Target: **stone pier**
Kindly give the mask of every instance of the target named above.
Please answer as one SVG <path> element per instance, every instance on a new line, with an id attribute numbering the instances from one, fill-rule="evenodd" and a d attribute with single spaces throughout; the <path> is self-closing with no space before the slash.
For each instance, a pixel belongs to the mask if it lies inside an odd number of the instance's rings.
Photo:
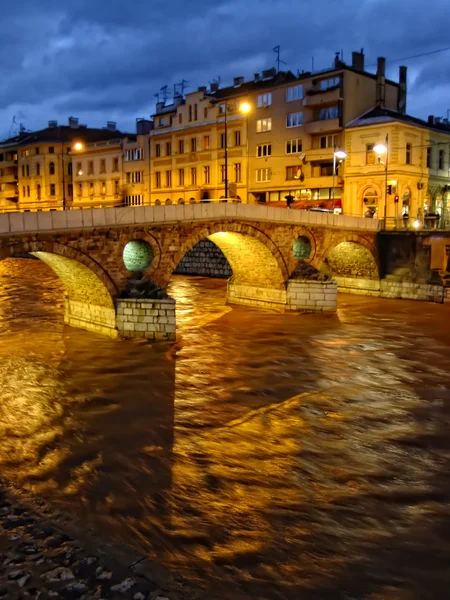
<path id="1" fill-rule="evenodd" d="M 169 297 L 161 299 L 137 299 L 133 298 L 119 299 L 116 302 L 117 320 L 117 328 L 118 332 L 122 337 L 129 338 L 142 338 L 154 340 L 176 340 L 176 327 L 175 300 Z"/>

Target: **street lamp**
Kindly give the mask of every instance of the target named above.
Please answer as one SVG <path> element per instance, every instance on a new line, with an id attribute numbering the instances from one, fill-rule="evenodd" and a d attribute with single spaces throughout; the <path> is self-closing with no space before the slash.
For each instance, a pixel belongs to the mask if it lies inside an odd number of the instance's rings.
<path id="1" fill-rule="evenodd" d="M 337 160 L 339 161 L 339 165 L 347 156 L 347 153 L 343 150 L 335 150 L 333 154 L 333 170 L 332 193 L 332 208 L 334 213 L 335 201 L 335 178 L 336 174 Z"/>
<path id="2" fill-rule="evenodd" d="M 378 155 L 379 162 L 381 162 L 381 155 L 385 155 L 385 159 L 384 163 L 385 167 L 385 182 L 384 205 L 384 225 L 386 229 L 387 208 L 388 196 L 388 156 L 388 143 L 389 139 L 386 133 L 385 144 L 379 144 L 375 145 L 373 149 Z"/>
<path id="3" fill-rule="evenodd" d="M 224 111 L 224 135 L 225 139 L 224 154 L 224 166 L 225 174 L 224 172 L 225 195 L 225 199 L 228 199 L 228 133 L 227 129 L 228 123 L 228 104 L 225 100 Z M 248 115 L 251 110 L 251 105 L 247 102 L 242 102 L 239 106 L 239 111 L 241 114 Z"/>
<path id="4" fill-rule="evenodd" d="M 73 149 L 77 151 L 80 151 L 84 149 L 84 144 L 82 142 L 78 141 L 73 145 Z"/>

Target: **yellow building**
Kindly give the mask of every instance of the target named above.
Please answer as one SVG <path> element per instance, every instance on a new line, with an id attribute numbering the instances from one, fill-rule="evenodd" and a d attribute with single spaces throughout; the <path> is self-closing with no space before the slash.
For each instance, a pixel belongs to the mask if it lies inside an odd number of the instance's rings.
<path id="1" fill-rule="evenodd" d="M 89 128 L 78 123 L 78 119 L 71 117 L 67 126 L 58 125 L 56 121 L 50 121 L 47 128 L 34 132 L 21 131 L 19 135 L 0 143 L 0 210 L 54 210 L 71 207 L 79 198 L 74 198 L 74 186 L 77 182 L 74 178 L 73 156 L 75 144 L 79 144 L 84 148 L 90 144 L 118 138 L 124 135 L 116 130 L 115 123 L 108 122 L 106 129 Z M 99 188 L 97 201 L 101 201 L 101 188 Z M 86 199 L 91 198 L 87 194 Z"/>
<path id="2" fill-rule="evenodd" d="M 449 221 L 450 212 L 450 185 L 449 168 L 450 128 L 448 122 L 429 117 L 428 122 L 382 107 L 376 107 L 349 123 L 346 129 L 345 149 L 347 153 L 345 164 L 345 190 L 344 209 L 347 214 L 362 216 L 372 211 L 377 218 L 387 218 L 387 226 L 391 226 L 403 216 L 423 222 L 425 218 L 429 225 L 439 214 L 439 222 Z"/>

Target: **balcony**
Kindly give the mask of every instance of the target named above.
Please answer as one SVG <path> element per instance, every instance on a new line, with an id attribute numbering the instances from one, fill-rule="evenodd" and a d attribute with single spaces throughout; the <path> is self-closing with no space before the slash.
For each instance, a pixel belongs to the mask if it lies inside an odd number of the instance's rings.
<path id="1" fill-rule="evenodd" d="M 0 177 L 0 183 L 7 183 L 5 184 L 12 183 L 16 183 L 18 180 L 18 173 L 13 171 L 9 171 L 11 172 L 4 172 Z M 6 171 L 6 169 L 3 170 Z"/>
<path id="2" fill-rule="evenodd" d="M 311 135 L 315 134 L 332 132 L 337 131 L 341 129 L 340 118 L 336 117 L 338 118 L 311 121 L 305 124 L 304 128 L 306 132 Z"/>
<path id="3" fill-rule="evenodd" d="M 333 148 L 321 148 L 318 149 L 305 150 L 306 161 L 310 162 L 331 161 L 333 160 Z"/>
<path id="4" fill-rule="evenodd" d="M 315 107 L 323 105 L 332 104 L 336 104 L 341 98 L 341 91 L 339 87 L 328 90 L 312 90 L 304 97 L 303 102 L 303 106 L 308 107 Z"/>

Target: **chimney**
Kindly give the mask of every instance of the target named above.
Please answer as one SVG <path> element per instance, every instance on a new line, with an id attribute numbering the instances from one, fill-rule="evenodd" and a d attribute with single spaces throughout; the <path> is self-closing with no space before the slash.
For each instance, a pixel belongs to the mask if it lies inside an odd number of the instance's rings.
<path id="1" fill-rule="evenodd" d="M 399 66 L 399 86 L 398 93 L 397 110 L 402 114 L 406 114 L 406 108 L 407 86 L 407 66 Z"/>
<path id="2" fill-rule="evenodd" d="M 165 103 L 164 101 L 160 101 L 156 103 L 156 113 L 157 113 L 161 112 L 165 105 Z"/>
<path id="3" fill-rule="evenodd" d="M 270 68 L 272 69 L 263 70 L 262 75 L 263 79 L 275 77 L 276 73 L 277 73 L 276 68 Z"/>
<path id="4" fill-rule="evenodd" d="M 376 106 L 381 107 L 385 107 L 385 65 L 386 59 L 382 57 L 378 57 L 377 62 L 377 68 L 376 93 Z"/>
<path id="5" fill-rule="evenodd" d="M 235 77 L 234 80 L 234 87 L 238 87 L 242 85 L 244 83 L 245 79 L 245 78 L 241 76 L 242 77 Z"/>
<path id="6" fill-rule="evenodd" d="M 198 92 L 200 92 L 205 93 L 207 89 L 207 87 L 205 86 L 202 86 L 198 87 Z"/>
<path id="7" fill-rule="evenodd" d="M 219 83 L 214 81 L 215 82 L 211 82 L 210 87 L 211 92 L 215 92 L 218 91 L 219 87 Z"/>
<path id="8" fill-rule="evenodd" d="M 108 121 L 107 120 L 107 124 L 106 129 L 109 131 L 116 131 L 116 122 Z"/>
<path id="9" fill-rule="evenodd" d="M 434 123 L 434 115 L 429 115 L 427 121 L 427 122 L 429 125 L 433 125 Z"/>
<path id="10" fill-rule="evenodd" d="M 364 71 L 364 66 L 365 58 L 364 53 L 362 47 L 360 52 L 356 51 L 352 52 L 352 68 L 359 71 Z"/>
<path id="11" fill-rule="evenodd" d="M 136 120 L 136 133 L 139 135 L 145 135 L 149 133 L 153 128 L 153 121 L 148 120 L 144 118 L 141 118 Z"/>
<path id="12" fill-rule="evenodd" d="M 183 102 L 183 96 L 180 94 L 178 94 L 174 96 L 173 101 L 174 106 L 176 107 L 180 106 Z M 200 89 L 199 87 L 199 91 L 203 91 Z M 204 88 L 205 90 L 207 89 L 205 88 Z"/>
<path id="13" fill-rule="evenodd" d="M 69 127 L 74 128 L 78 128 L 79 120 L 78 118 L 75 118 L 71 116 L 68 120 L 69 126 Z"/>
<path id="14" fill-rule="evenodd" d="M 58 124 L 56 120 L 52 120 L 48 121 L 48 127 L 51 128 L 55 128 L 59 125 Z"/>
<path id="15" fill-rule="evenodd" d="M 336 52 L 335 54 L 334 65 L 335 68 L 339 68 L 341 63 L 340 58 L 340 52 Z"/>
<path id="16" fill-rule="evenodd" d="M 254 81 L 259 81 L 260 79 L 260 75 L 259 73 L 255 73 L 254 76 Z"/>

